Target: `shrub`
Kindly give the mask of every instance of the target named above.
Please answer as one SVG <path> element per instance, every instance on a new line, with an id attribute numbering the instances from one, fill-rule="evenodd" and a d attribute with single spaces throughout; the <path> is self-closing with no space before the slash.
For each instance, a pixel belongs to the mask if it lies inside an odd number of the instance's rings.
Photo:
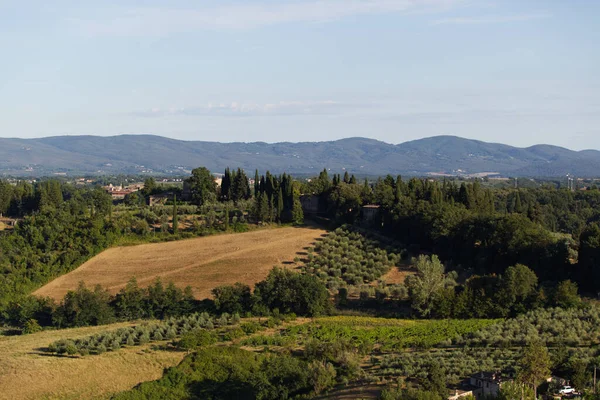
<path id="1" fill-rule="evenodd" d="M 240 327 L 244 332 L 246 335 L 250 335 L 255 333 L 263 329 L 264 329 L 261 325 L 256 322 L 252 321 L 250 322 L 244 323 L 240 325 Z"/>
<path id="2" fill-rule="evenodd" d="M 211 345 L 217 342 L 217 335 L 213 332 L 208 331 L 204 329 L 198 329 L 188 332 L 183 335 L 179 341 L 175 343 L 176 347 L 183 350 L 193 350 L 202 347 Z"/>
<path id="3" fill-rule="evenodd" d="M 32 319 L 27 320 L 24 325 L 22 331 L 23 334 L 30 334 L 38 332 L 42 330 L 42 328 L 39 324 L 37 320 L 32 318 Z"/>
<path id="4" fill-rule="evenodd" d="M 245 333 L 241 328 L 237 327 L 229 330 L 224 334 L 223 339 L 227 341 L 231 341 L 242 337 L 245 336 Z"/>

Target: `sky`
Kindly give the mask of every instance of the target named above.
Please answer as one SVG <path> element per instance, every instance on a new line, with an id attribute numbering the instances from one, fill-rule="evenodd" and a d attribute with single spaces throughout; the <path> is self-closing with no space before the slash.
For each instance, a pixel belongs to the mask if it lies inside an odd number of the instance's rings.
<path id="1" fill-rule="evenodd" d="M 74 1 L 0 0 L 0 137 L 28 138 L 63 135 L 155 134 L 183 140 L 292 142 L 332 140 L 358 136 L 396 143 L 437 135 L 451 135 L 524 147 L 544 142 L 577 150 L 600 147 L 600 0 L 266 0 Z"/>

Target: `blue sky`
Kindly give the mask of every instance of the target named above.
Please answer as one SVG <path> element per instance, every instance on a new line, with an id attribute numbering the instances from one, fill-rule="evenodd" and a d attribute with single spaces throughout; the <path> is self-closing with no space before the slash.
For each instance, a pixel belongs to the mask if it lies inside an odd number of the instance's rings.
<path id="1" fill-rule="evenodd" d="M 187 140 L 238 141 L 310 141 L 365 136 L 392 143 L 445 134 L 522 146 L 546 143 L 577 149 L 600 147 L 600 0 L 347 0 L 143 1 L 0 1 L 0 137 L 34 137 L 87 134 L 106 135 L 149 133 Z"/>

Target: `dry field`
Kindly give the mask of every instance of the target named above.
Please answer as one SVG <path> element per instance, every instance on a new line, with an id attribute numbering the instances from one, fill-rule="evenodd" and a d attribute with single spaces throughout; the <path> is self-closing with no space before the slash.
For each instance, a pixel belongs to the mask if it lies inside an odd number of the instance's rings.
<path id="1" fill-rule="evenodd" d="M 55 299 L 62 299 L 68 290 L 75 289 L 81 280 L 89 286 L 99 284 L 113 293 L 118 292 L 134 276 L 140 286 L 151 285 L 158 276 L 165 282 L 172 281 L 179 287 L 190 285 L 196 298 L 200 299 L 210 297 L 212 289 L 216 286 L 240 282 L 252 285 L 265 278 L 272 267 L 283 263 L 293 267 L 291 261 L 308 246 L 312 246 L 316 239 L 327 233 L 323 230 L 309 227 L 304 228 L 287 227 L 283 228 L 262 229 L 246 233 L 219 235 L 173 242 L 113 248 L 103 252 L 75 270 L 56 279 L 33 293 L 40 296 L 49 296 Z"/>
<path id="2" fill-rule="evenodd" d="M 416 273 L 415 271 L 404 267 L 393 267 L 390 271 L 379 279 L 380 280 L 384 281 L 388 284 L 403 284 L 405 280 L 408 276 L 413 275 Z"/>
<path id="3" fill-rule="evenodd" d="M 181 352 L 153 351 L 150 346 L 129 348 L 96 356 L 80 357 L 60 357 L 42 354 L 38 349 L 62 338 L 74 338 L 84 337 L 102 331 L 110 330 L 131 324 L 121 323 L 112 325 L 43 332 L 24 336 L 0 337 L 0 399 L 108 399 L 114 394 L 131 388 L 141 382 L 161 378 L 164 368 L 177 365 L 186 354 Z"/>

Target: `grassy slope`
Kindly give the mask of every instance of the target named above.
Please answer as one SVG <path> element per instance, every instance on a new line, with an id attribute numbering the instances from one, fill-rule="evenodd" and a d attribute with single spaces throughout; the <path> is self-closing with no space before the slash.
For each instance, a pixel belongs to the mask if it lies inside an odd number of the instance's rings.
<path id="1" fill-rule="evenodd" d="M 0 337 L 0 399 L 100 399 L 109 398 L 114 394 L 131 388 L 140 382 L 157 379 L 162 376 L 164 368 L 178 364 L 184 356 L 184 353 L 151 350 L 151 346 L 137 347 L 90 357 L 60 357 L 45 355 L 38 349 L 62 338 L 78 338 L 104 331 L 130 325 L 130 323 L 119 323 L 114 325 L 48 331 L 22 336 Z"/>
<path id="2" fill-rule="evenodd" d="M 35 295 L 46 296 L 61 299 L 68 290 L 75 289 L 81 280 L 90 285 L 100 284 L 113 293 L 118 292 L 134 275 L 141 286 L 150 284 L 159 276 L 165 281 L 172 281 L 179 287 L 191 285 L 196 298 L 208 298 L 212 289 L 220 285 L 241 282 L 251 285 L 265 278 L 273 266 L 291 262 L 307 246 L 314 244 L 315 240 L 327 232 L 316 228 L 285 227 L 277 229 L 263 229 L 245 233 L 218 235 L 181 241 L 112 248 L 103 252 L 73 271 L 56 279 L 34 292 Z"/>

